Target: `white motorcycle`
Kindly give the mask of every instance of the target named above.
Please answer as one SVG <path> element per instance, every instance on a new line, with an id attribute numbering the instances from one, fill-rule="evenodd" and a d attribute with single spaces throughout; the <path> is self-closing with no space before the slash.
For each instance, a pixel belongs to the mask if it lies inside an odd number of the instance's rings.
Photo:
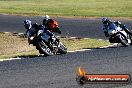
<path id="1" fill-rule="evenodd" d="M 127 33 L 120 27 L 118 27 L 113 23 L 112 22 L 109 26 L 108 30 L 108 34 L 110 37 L 109 38 L 109 42 L 112 43 L 120 43 L 125 46 L 126 46 L 126 47 L 132 43 L 131 38 L 131 36 Z"/>

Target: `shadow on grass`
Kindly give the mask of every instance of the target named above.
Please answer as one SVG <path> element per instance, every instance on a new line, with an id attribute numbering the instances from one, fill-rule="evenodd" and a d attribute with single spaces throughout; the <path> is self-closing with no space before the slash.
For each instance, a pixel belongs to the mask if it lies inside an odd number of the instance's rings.
<path id="1" fill-rule="evenodd" d="M 44 55 L 19 55 L 21 56 L 16 56 L 12 58 L 19 58 L 17 57 L 22 58 L 30 58 L 43 57 L 48 57 Z"/>
<path id="2" fill-rule="evenodd" d="M 12 57 L 14 58 L 30 58 L 43 57 L 48 57 L 56 55 L 66 55 L 64 54 L 55 54 L 47 56 L 42 54 L 37 54 L 39 55 L 22 55 Z"/>
<path id="3" fill-rule="evenodd" d="M 112 46 L 103 47 L 91 48 L 82 48 L 85 49 L 104 49 L 117 48 L 122 47 L 126 47 L 126 46 L 120 45 L 114 45 Z M 129 46 L 127 46 L 127 47 L 131 47 Z"/>

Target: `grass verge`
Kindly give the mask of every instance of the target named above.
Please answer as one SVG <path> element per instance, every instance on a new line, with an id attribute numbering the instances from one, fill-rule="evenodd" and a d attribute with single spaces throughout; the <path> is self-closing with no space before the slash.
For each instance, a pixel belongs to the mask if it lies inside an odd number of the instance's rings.
<path id="1" fill-rule="evenodd" d="M 107 45 L 111 45 L 110 44 L 108 41 L 95 39 L 86 38 L 88 39 L 76 38 L 62 38 L 61 40 L 67 47 L 69 51 L 74 51 L 82 49 L 92 49 L 102 47 Z"/>
<path id="2" fill-rule="evenodd" d="M 16 14 L 36 15 L 43 15 L 47 14 L 55 16 L 72 16 L 95 17 L 107 16 L 114 17 L 132 17 L 132 0 L 1 0 L 0 3 L 0 13 Z"/>
<path id="3" fill-rule="evenodd" d="M 24 38 L 24 36 L 12 33 L 0 33 L 0 59 L 7 58 L 15 57 L 24 56 L 33 55 L 37 55 L 39 54 L 37 50 L 36 50 L 34 46 L 30 45 L 29 46 L 26 38 Z M 93 39 L 87 39 L 71 38 L 61 38 L 61 41 L 65 44 L 69 51 L 80 50 L 78 49 L 89 48 L 97 48 L 103 46 L 109 45 L 110 43 L 106 41 Z"/>

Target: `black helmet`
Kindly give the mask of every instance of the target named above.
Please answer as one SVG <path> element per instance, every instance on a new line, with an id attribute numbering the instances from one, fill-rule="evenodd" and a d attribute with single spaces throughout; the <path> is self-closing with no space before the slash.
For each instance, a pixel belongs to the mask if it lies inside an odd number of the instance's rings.
<path id="1" fill-rule="evenodd" d="M 105 25 L 107 25 L 112 21 L 107 18 L 108 17 L 103 17 L 105 18 L 102 18 L 102 23 Z"/>
<path id="2" fill-rule="evenodd" d="M 24 26 L 26 29 L 30 29 L 32 26 L 31 21 L 29 20 L 25 20 L 24 22 Z"/>

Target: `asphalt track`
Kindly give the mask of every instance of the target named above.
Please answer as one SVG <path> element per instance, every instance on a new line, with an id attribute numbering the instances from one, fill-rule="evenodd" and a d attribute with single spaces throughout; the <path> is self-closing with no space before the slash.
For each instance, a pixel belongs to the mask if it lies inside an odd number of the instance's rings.
<path id="1" fill-rule="evenodd" d="M 76 82 L 76 72 L 78 67 L 81 66 L 85 68 L 88 74 L 112 74 L 128 74 L 132 75 L 132 46 L 128 46 L 130 47 L 115 47 L 100 49 L 92 49 L 91 51 L 77 52 L 73 53 L 69 53 L 65 55 L 57 55 L 46 57 L 39 57 L 35 56 L 21 57 L 23 59 L 19 60 L 16 60 L 0 62 L 0 88 L 81 88 L 82 86 L 79 86 Z M 77 19 L 59 18 L 55 18 L 60 24 L 60 28 L 62 28 L 63 34 L 61 35 L 73 36 L 78 37 L 82 37 L 99 38 L 106 39 L 103 34 L 101 28 L 102 28 L 101 24 L 100 19 Z M 0 30 L 2 31 L 15 32 L 25 32 L 24 27 L 23 29 L 22 21 L 26 19 L 30 19 L 34 22 L 40 22 L 41 24 L 42 17 L 28 17 L 5 15 L 0 15 Z M 90 84 L 84 85 L 83 88 L 132 88 L 132 83 L 128 84 Z M 132 21 L 122 20 L 122 22 L 129 26 L 130 30 L 131 29 Z"/>

